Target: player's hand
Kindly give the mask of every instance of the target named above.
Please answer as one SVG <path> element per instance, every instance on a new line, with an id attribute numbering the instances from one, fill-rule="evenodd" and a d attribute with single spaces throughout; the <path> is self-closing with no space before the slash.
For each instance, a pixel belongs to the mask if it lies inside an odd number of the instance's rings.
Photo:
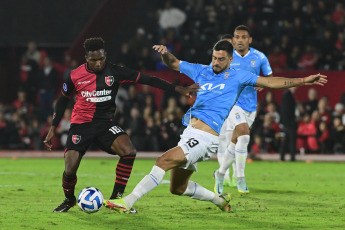
<path id="1" fill-rule="evenodd" d="M 162 54 L 161 55 L 167 54 L 168 52 L 167 47 L 163 45 L 154 45 L 152 48 L 158 52 Z"/>
<path id="2" fill-rule="evenodd" d="M 265 88 L 259 87 L 254 87 L 255 90 L 259 92 L 260 92 Z"/>
<path id="3" fill-rule="evenodd" d="M 45 146 L 47 150 L 51 151 L 52 149 L 52 145 L 51 141 L 55 135 L 55 127 L 52 126 L 49 130 L 49 131 L 44 141 L 43 141 Z"/>
<path id="4" fill-rule="evenodd" d="M 327 76 L 323 75 L 321 75 L 320 73 L 315 75 L 311 75 L 309 76 L 304 78 L 304 81 L 305 85 L 317 85 L 324 86 L 324 84 L 326 84 L 328 80 L 327 81 Z"/>
<path id="5" fill-rule="evenodd" d="M 200 87 L 199 83 L 195 83 L 191 85 L 186 87 L 178 86 L 175 87 L 175 91 L 181 94 L 182 95 L 189 97 L 191 96 L 189 95 L 197 94 L 195 93 L 199 92 Z"/>

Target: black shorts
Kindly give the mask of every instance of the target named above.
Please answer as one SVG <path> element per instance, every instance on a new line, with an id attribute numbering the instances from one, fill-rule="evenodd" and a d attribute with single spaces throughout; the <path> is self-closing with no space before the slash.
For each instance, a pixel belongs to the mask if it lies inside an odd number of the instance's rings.
<path id="1" fill-rule="evenodd" d="M 95 121 L 81 124 L 72 124 L 68 134 L 66 145 L 66 151 L 71 150 L 75 150 L 79 152 L 84 155 L 86 151 L 91 144 L 91 143 L 95 143 L 99 148 L 108 153 L 114 155 L 118 154 L 111 150 L 111 146 L 114 141 L 118 136 L 123 135 L 127 135 L 117 124 L 112 121 Z"/>

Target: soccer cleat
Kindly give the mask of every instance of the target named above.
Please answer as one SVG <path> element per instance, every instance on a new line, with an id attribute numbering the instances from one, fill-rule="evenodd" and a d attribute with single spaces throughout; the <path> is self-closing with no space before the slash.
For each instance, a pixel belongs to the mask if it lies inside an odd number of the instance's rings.
<path id="1" fill-rule="evenodd" d="M 230 203 L 231 199 L 231 194 L 226 193 L 218 196 L 224 199 L 223 203 L 219 206 L 217 207 L 220 209 L 225 212 L 229 212 L 231 211 L 231 207 Z"/>
<path id="2" fill-rule="evenodd" d="M 74 196 L 74 199 L 72 199 L 66 198 L 58 207 L 53 210 L 53 212 L 66 212 L 71 208 L 76 205 L 76 199 Z"/>
<path id="3" fill-rule="evenodd" d="M 122 198 L 116 198 L 118 199 L 108 200 L 104 200 L 104 206 L 109 209 L 113 210 L 120 213 L 132 214 L 136 214 L 138 213 L 135 209 L 131 208 L 129 208 L 123 200 Z"/>
<path id="4" fill-rule="evenodd" d="M 245 177 L 240 177 L 238 178 L 237 179 L 237 184 L 238 192 L 244 194 L 248 194 L 249 192 L 249 190 L 246 184 L 246 182 Z"/>
<path id="5" fill-rule="evenodd" d="M 218 174 L 218 170 L 214 171 L 214 177 L 215 181 L 214 192 L 219 195 L 223 193 L 223 186 L 224 178 L 219 177 Z"/>

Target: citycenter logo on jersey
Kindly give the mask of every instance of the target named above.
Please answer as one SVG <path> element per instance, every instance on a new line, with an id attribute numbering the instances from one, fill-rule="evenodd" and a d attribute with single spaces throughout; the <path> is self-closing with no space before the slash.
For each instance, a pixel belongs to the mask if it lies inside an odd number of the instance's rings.
<path id="1" fill-rule="evenodd" d="M 105 89 L 97 91 L 95 90 L 91 92 L 87 91 L 82 91 L 81 94 L 82 97 L 88 97 L 103 96 L 110 95 L 112 91 L 113 90 L 106 90 Z"/>
<path id="2" fill-rule="evenodd" d="M 98 91 L 95 90 L 91 92 L 87 91 L 82 91 L 81 94 L 82 97 L 86 97 L 86 101 L 91 102 L 95 102 L 95 103 L 99 102 L 103 102 L 111 100 L 111 96 L 110 95 L 112 91 L 113 90 L 107 90 L 103 89 Z M 100 96 L 105 96 L 103 97 L 98 97 Z"/>

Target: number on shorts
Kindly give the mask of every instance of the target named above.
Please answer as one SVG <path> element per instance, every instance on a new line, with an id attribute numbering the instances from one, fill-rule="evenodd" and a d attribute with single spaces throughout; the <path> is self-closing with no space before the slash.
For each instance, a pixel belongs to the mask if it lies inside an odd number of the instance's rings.
<path id="1" fill-rule="evenodd" d="M 192 148 L 198 144 L 199 144 L 198 140 L 194 139 L 195 138 L 191 138 L 186 142 L 189 146 L 190 147 Z"/>
<path id="2" fill-rule="evenodd" d="M 110 131 L 114 134 L 116 134 L 124 131 L 120 128 L 121 127 L 115 126 L 112 127 L 108 130 Z"/>

